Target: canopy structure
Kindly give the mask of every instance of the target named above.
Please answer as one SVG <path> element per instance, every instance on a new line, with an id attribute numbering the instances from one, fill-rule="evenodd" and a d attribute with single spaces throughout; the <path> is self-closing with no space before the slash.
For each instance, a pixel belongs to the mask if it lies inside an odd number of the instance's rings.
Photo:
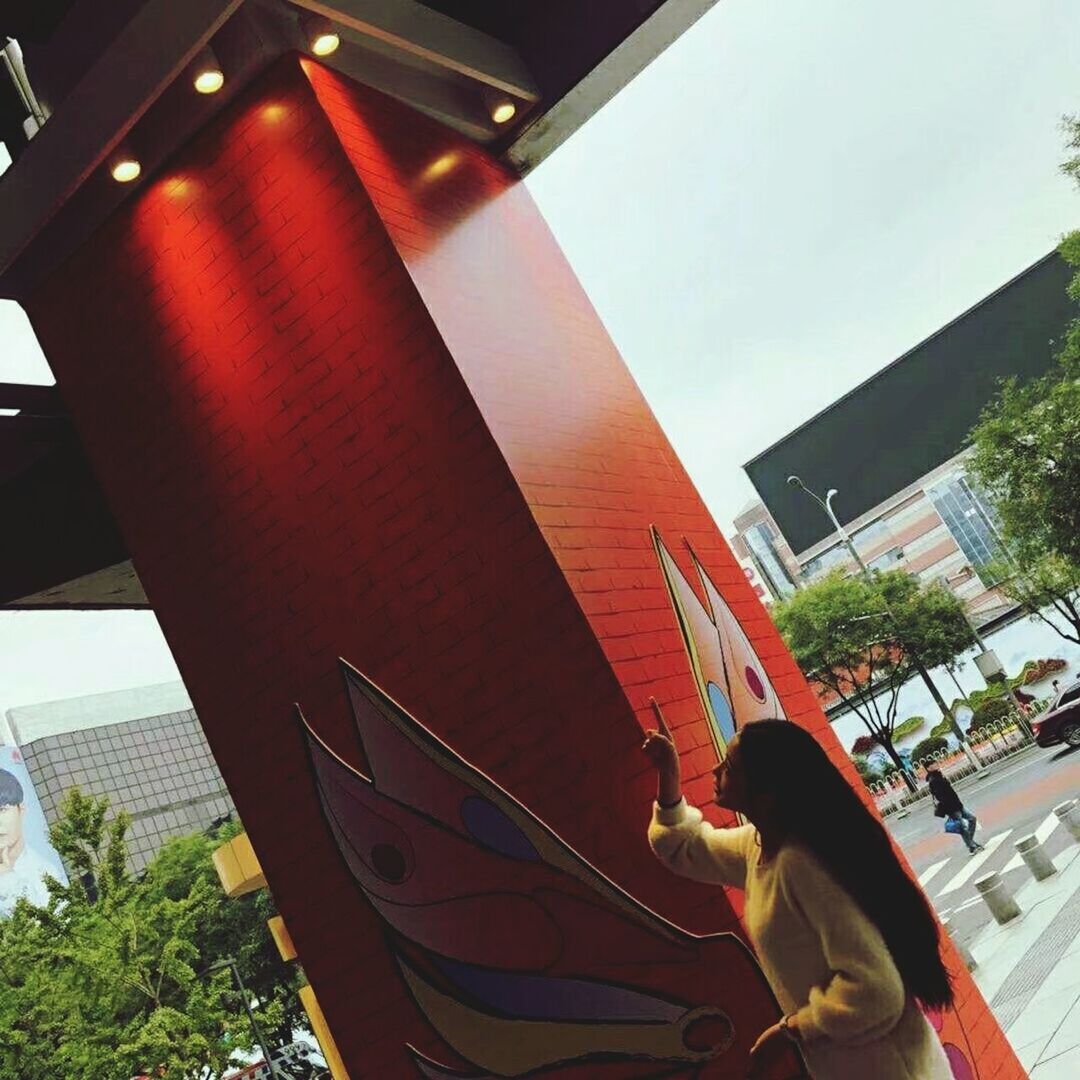
<path id="1" fill-rule="evenodd" d="M 107 166 L 119 151 L 136 152 L 144 173 L 158 168 L 284 53 L 310 50 L 311 27 L 329 19 L 341 45 L 321 61 L 353 79 L 391 95 L 492 150 L 522 176 L 538 164 L 709 8 L 716 0 L 448 0 L 246 0 L 40 0 L 6 7 L 0 15 L 0 39 L 15 39 L 0 77 L 0 134 L 15 161 L 0 179 L 0 296 L 20 300 L 100 226 L 132 193 L 112 180 Z M 0 607 L 125 608 L 148 605 L 122 539 L 54 390 L 0 385 L 0 495 L 6 518 L 5 558 L 0 561 Z M 219 93 L 191 95 L 191 72 L 210 41 L 226 78 Z"/>

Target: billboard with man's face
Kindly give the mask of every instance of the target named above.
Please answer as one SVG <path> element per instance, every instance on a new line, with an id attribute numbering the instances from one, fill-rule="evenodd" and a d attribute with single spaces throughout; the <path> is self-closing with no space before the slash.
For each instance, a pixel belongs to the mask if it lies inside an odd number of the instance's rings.
<path id="1" fill-rule="evenodd" d="M 27 769 L 18 747 L 0 746 L 0 918 L 10 917 L 20 897 L 43 907 L 50 900 L 45 880 L 49 875 L 64 883 L 67 879 L 59 856 L 50 843 L 47 824 Z"/>

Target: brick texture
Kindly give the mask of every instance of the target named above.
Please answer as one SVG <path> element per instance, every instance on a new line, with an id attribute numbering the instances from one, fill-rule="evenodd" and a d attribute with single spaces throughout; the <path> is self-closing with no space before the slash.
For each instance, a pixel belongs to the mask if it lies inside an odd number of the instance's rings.
<path id="1" fill-rule="evenodd" d="M 691 541 L 752 640 L 791 717 L 815 733 L 850 777 L 855 774 L 525 190 L 474 145 L 319 66 L 288 57 L 192 142 L 41 288 L 28 307 L 36 327 L 351 1075 L 405 1077 L 404 1042 L 447 1056 L 405 998 L 368 909 L 343 868 L 322 822 L 290 705 L 296 700 L 327 739 L 362 766 L 334 661 L 342 655 L 392 693 L 458 751 L 510 790 L 618 883 L 689 930 L 736 928 L 735 909 L 721 892 L 671 881 L 648 852 L 643 835 L 653 781 L 638 750 L 650 695 L 661 701 L 685 748 L 707 746 L 689 670 L 647 531 L 655 523 L 688 571 L 680 538 Z M 986 1078 L 1023 1075 L 966 975 L 960 978 L 966 1027 Z M 704 797 L 710 756 L 691 752 L 690 794 Z"/>

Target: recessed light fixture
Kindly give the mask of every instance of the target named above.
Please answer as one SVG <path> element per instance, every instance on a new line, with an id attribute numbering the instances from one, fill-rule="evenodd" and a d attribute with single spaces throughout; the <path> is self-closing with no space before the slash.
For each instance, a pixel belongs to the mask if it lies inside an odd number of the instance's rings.
<path id="1" fill-rule="evenodd" d="M 494 122 L 498 124 L 503 124 L 509 122 L 516 114 L 516 106 L 511 100 L 503 99 L 494 104 L 491 111 L 491 115 Z"/>
<path id="2" fill-rule="evenodd" d="M 320 57 L 328 56 L 337 50 L 340 44 L 340 38 L 332 22 L 326 17 L 312 13 L 308 13 L 303 16 L 302 21 L 303 32 L 313 54 Z"/>
<path id="3" fill-rule="evenodd" d="M 141 165 L 138 159 L 129 154 L 121 154 L 114 159 L 110 167 L 110 171 L 114 180 L 120 183 L 129 183 L 137 179 L 141 173 Z"/>
<path id="4" fill-rule="evenodd" d="M 213 49 L 208 44 L 200 52 L 193 67 L 193 85 L 196 91 L 201 94 L 214 94 L 223 87 L 225 80 L 224 71 Z"/>

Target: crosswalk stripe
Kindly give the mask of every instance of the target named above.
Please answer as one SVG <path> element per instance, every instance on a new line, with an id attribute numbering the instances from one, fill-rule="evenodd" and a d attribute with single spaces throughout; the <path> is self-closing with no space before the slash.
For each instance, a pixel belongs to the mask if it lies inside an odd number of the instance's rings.
<path id="1" fill-rule="evenodd" d="M 920 886 L 925 886 L 950 860 L 947 858 L 933 864 L 921 873 L 917 879 Z"/>
<path id="2" fill-rule="evenodd" d="M 981 897 L 977 895 L 959 904 L 953 909 L 953 914 L 958 913 L 981 902 Z"/>
<path id="3" fill-rule="evenodd" d="M 1060 823 L 1059 819 L 1054 813 L 1050 813 L 1039 826 L 1036 830 L 1035 834 L 1040 844 L 1044 844 Z"/>
<path id="4" fill-rule="evenodd" d="M 969 858 L 964 868 L 953 877 L 937 895 L 944 896 L 962 887 L 971 880 L 1008 836 L 1008 831 L 996 835 L 986 841 L 984 851 L 974 856 Z"/>
<path id="5" fill-rule="evenodd" d="M 1051 813 L 1044 820 L 1035 831 L 1035 835 L 1040 844 L 1045 844 L 1060 823 L 1055 814 Z M 1020 854 L 1015 854 L 1000 872 L 1006 873 L 1024 866 L 1024 862 Z M 1022 838 L 1018 835 L 1017 839 Z"/>

